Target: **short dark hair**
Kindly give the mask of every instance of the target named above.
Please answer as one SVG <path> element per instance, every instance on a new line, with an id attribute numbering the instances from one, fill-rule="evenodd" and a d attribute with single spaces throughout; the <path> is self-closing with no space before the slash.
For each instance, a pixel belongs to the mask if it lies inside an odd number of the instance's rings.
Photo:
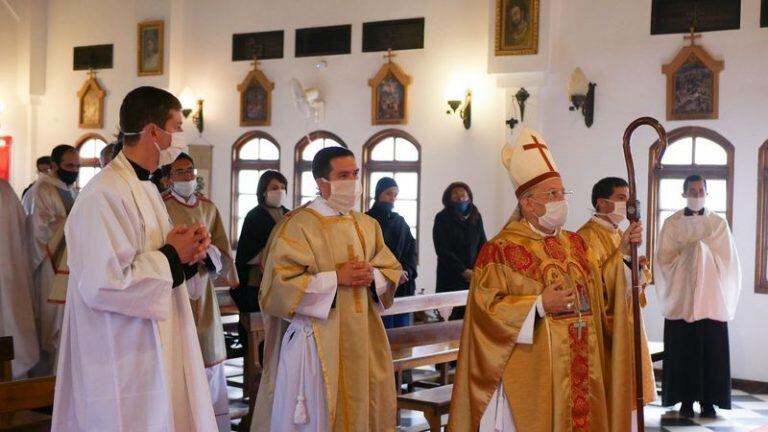
<path id="1" fill-rule="evenodd" d="M 51 165 L 51 157 L 49 156 L 41 156 L 43 157 L 39 157 L 36 161 L 36 166 L 45 165 Z"/>
<path id="2" fill-rule="evenodd" d="M 64 144 L 60 144 L 53 148 L 50 158 L 52 163 L 56 163 L 57 165 L 61 164 L 63 157 L 66 153 L 73 152 L 77 154 L 78 153 L 76 148 L 70 145 Z"/>
<path id="3" fill-rule="evenodd" d="M 699 181 L 703 182 L 706 191 L 706 179 L 702 176 L 698 174 L 694 174 L 687 177 L 686 177 L 683 183 L 683 193 L 686 193 L 688 189 L 689 184 L 693 182 L 697 182 Z"/>
<path id="4" fill-rule="evenodd" d="M 192 157 L 186 153 L 182 152 L 183 153 L 180 153 L 174 161 L 185 160 L 187 160 L 192 163 L 193 167 L 196 166 Z"/>
<path id="5" fill-rule="evenodd" d="M 442 201 L 444 208 L 448 208 L 451 203 L 451 195 L 454 190 L 460 188 L 466 190 L 470 200 L 469 219 L 473 222 L 477 221 L 480 216 L 479 211 L 474 204 L 474 200 L 473 193 L 470 187 L 466 183 L 459 181 L 449 184 L 448 186 L 444 191 L 442 197 Z"/>
<path id="6" fill-rule="evenodd" d="M 322 178 L 328 179 L 327 178 L 331 171 L 331 164 L 332 160 L 343 157 L 354 157 L 354 153 L 345 147 L 335 146 L 322 149 L 314 156 L 312 163 L 312 174 L 315 179 Z"/>
<path id="7" fill-rule="evenodd" d="M 272 180 L 276 180 L 287 187 L 288 182 L 285 176 L 281 173 L 277 171 L 273 170 L 268 170 L 263 173 L 260 178 L 257 187 L 257 200 L 260 205 L 265 205 L 266 200 L 264 196 L 268 186 Z"/>
<path id="8" fill-rule="evenodd" d="M 101 150 L 100 155 L 101 156 L 108 154 L 110 155 L 110 158 L 114 158 L 114 151 L 116 144 L 117 143 L 113 142 L 108 144 Z"/>
<path id="9" fill-rule="evenodd" d="M 615 177 L 607 177 L 600 180 L 592 187 L 591 200 L 593 208 L 597 208 L 597 199 L 608 199 L 613 194 L 615 189 L 621 187 L 628 187 L 627 181 L 621 178 Z"/>
<path id="10" fill-rule="evenodd" d="M 182 110 L 181 102 L 170 92 L 150 86 L 143 86 L 130 91 L 123 100 L 120 109 L 120 130 L 127 134 L 140 133 L 147 124 L 153 123 L 162 128 L 170 117 L 170 110 Z M 125 145 L 131 145 L 138 140 L 138 135 L 126 135 L 123 139 Z"/>

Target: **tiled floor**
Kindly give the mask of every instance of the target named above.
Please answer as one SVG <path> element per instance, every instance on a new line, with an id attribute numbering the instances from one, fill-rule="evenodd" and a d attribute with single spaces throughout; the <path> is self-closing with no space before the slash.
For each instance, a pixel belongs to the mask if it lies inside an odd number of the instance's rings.
<path id="1" fill-rule="evenodd" d="M 646 432 L 768 432 L 768 395 L 751 395 L 734 389 L 733 394 L 733 410 L 718 410 L 718 419 L 702 419 L 697 416 L 691 419 L 682 418 L 677 415 L 678 406 L 665 408 L 660 406 L 660 401 L 654 402 L 645 409 Z M 230 410 L 231 415 L 240 412 L 248 406 L 242 402 L 242 359 L 233 359 L 226 362 L 226 372 L 229 386 Z M 423 430 L 427 430 L 425 418 L 419 412 L 403 411 L 401 417 L 400 429 L 419 430 L 416 425 L 423 425 Z M 240 423 L 237 419 L 234 424 Z M 697 405 L 694 410 L 698 412 Z"/>

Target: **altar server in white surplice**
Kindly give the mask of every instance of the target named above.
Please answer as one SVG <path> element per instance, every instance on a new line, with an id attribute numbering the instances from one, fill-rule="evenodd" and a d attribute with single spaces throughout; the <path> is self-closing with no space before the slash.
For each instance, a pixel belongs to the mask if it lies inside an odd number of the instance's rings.
<path id="1" fill-rule="evenodd" d="M 197 273 L 197 264 L 205 255 L 210 239 L 207 229 L 200 225 L 172 227 L 163 201 L 148 175 L 159 166 L 173 161 L 183 149 L 181 105 L 177 98 L 166 91 L 150 87 L 140 87 L 127 94 L 120 108 L 120 126 L 125 135 L 123 151 L 86 185 L 75 204 L 66 227 L 70 273 L 55 391 L 53 431 L 97 431 L 208 432 L 217 430 L 201 352 L 189 299 L 200 295 L 188 291 L 184 281 Z"/>
<path id="2" fill-rule="evenodd" d="M 30 292 L 31 280 L 27 261 L 26 246 L 24 239 L 25 216 L 20 202 L 9 184 L 0 178 L 0 250 L 0 335 L 13 337 L 14 359 L 12 363 L 13 378 L 24 378 L 29 370 L 38 362 L 39 350 Z"/>
<path id="3" fill-rule="evenodd" d="M 693 402 L 700 402 L 702 417 L 716 418 L 715 405 L 723 409 L 731 409 L 731 383 L 727 321 L 734 319 L 741 286 L 741 272 L 739 258 L 727 221 L 721 216 L 706 207 L 706 180 L 697 174 L 685 179 L 683 188 L 687 206 L 673 214 L 665 221 L 660 233 L 655 262 L 655 284 L 662 303 L 665 319 L 664 334 L 665 356 L 663 371 L 662 401 L 664 406 L 670 406 L 682 401 L 680 414 L 685 417 L 693 417 Z"/>

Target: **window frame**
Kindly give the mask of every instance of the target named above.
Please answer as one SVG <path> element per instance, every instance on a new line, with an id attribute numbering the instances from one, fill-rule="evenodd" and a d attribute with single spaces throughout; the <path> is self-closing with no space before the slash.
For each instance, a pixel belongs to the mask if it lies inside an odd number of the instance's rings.
<path id="1" fill-rule="evenodd" d="M 293 209 L 298 208 L 301 204 L 301 176 L 303 172 L 311 171 L 312 167 L 312 161 L 303 161 L 302 156 L 303 152 L 310 143 L 318 139 L 331 139 L 337 142 L 343 147 L 349 149 L 348 145 L 337 135 L 331 132 L 324 130 L 317 130 L 304 135 L 297 143 L 294 152 L 294 166 L 293 199 Z"/>
<path id="2" fill-rule="evenodd" d="M 380 171 L 405 172 L 416 173 L 418 177 L 417 188 L 417 212 L 416 227 L 417 239 L 421 239 L 421 193 L 422 173 L 421 169 L 422 155 L 422 148 L 420 143 L 410 134 L 402 130 L 393 128 L 382 130 L 374 134 L 367 140 L 363 146 L 362 181 L 363 195 L 360 205 L 361 211 L 367 211 L 369 202 L 372 198 L 370 195 L 370 173 Z M 418 161 L 375 161 L 371 160 L 373 149 L 384 140 L 388 138 L 401 139 L 406 140 L 417 148 L 418 156 Z"/>
<path id="3" fill-rule="evenodd" d="M 735 149 L 732 143 L 720 134 L 710 129 L 696 126 L 688 126 L 675 129 L 667 133 L 667 140 L 670 144 L 685 138 L 702 138 L 710 140 L 722 147 L 726 153 L 726 165 L 695 165 L 695 144 L 692 150 L 692 165 L 666 165 L 658 168 L 655 163 L 658 157 L 659 147 L 659 140 L 655 141 L 649 152 L 648 176 L 647 215 L 646 237 L 647 242 L 646 255 L 651 256 L 655 253 L 655 242 L 658 223 L 657 213 L 658 205 L 660 179 L 682 179 L 692 174 L 700 174 L 707 180 L 725 180 L 727 197 L 726 202 L 726 219 L 732 229 L 734 177 L 734 157 Z"/>
<path id="4" fill-rule="evenodd" d="M 75 142 L 74 146 L 80 156 L 80 151 L 83 145 L 88 141 L 92 139 L 96 139 L 101 141 L 108 145 L 110 142 L 106 140 L 106 138 L 100 134 L 91 132 L 83 135 L 78 138 Z M 80 164 L 81 168 L 83 167 L 98 168 L 100 172 L 101 168 L 100 161 L 98 156 L 94 158 L 83 158 L 81 155 L 80 160 Z M 80 184 L 79 176 L 75 186 L 79 189 L 85 186 Z"/>
<path id="5" fill-rule="evenodd" d="M 768 193 L 768 140 L 761 145 L 758 151 L 758 174 L 757 178 L 758 184 L 757 227 L 756 244 L 756 261 L 755 284 L 755 293 L 768 294 L 768 271 L 765 269 L 768 264 L 768 251 L 765 250 L 768 246 L 768 200 L 766 196 Z"/>
<path id="6" fill-rule="evenodd" d="M 272 135 L 260 130 L 253 130 L 244 133 L 233 143 L 231 157 L 230 219 L 230 241 L 234 249 L 236 249 L 239 238 L 237 230 L 238 210 L 239 184 L 238 180 L 239 172 L 243 170 L 266 170 L 270 169 L 280 171 L 280 166 L 282 155 L 281 147 L 278 141 Z M 254 139 L 265 139 L 275 145 L 278 151 L 278 160 L 243 160 L 239 158 L 239 153 L 242 148 Z"/>

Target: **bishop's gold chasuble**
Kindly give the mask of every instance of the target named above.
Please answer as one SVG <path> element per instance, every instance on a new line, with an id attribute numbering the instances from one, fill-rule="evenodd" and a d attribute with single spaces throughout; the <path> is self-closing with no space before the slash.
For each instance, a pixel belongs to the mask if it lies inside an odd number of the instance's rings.
<path id="1" fill-rule="evenodd" d="M 576 233 L 561 231 L 550 237 L 543 237 L 533 231 L 526 221 L 512 221 L 492 240 L 481 251 L 476 264 L 468 298 L 449 419 L 449 430 L 459 432 L 475 432 L 492 395 L 501 382 L 517 430 L 525 432 L 604 432 L 609 431 L 601 363 L 601 344 L 600 299 L 596 294 L 600 280 L 599 273 L 588 254 L 584 240 Z M 524 321 L 545 287 L 553 284 L 575 290 L 578 300 L 572 311 L 535 318 L 533 344 L 517 344 L 517 339 Z"/>
<path id="2" fill-rule="evenodd" d="M 366 431 L 394 431 L 396 426 L 396 396 L 391 351 L 378 308 L 392 306 L 394 291 L 402 273 L 401 265 L 385 245 L 379 225 L 374 219 L 357 212 L 336 216 L 324 216 L 309 208 L 300 208 L 288 214 L 274 230 L 267 247 L 263 279 L 260 289 L 260 303 L 267 334 L 265 342 L 265 370 L 256 404 L 254 420 L 263 424 L 256 430 L 269 430 L 275 383 L 277 359 L 284 330 L 283 319 L 292 319 L 313 275 L 334 271 L 346 262 L 355 259 L 367 262 L 380 271 L 390 283 L 391 289 L 380 296 L 375 296 L 369 287 L 338 286 L 335 301 L 326 320 L 310 318 L 322 370 L 328 412 L 329 430 L 349 432 Z"/>
<path id="3" fill-rule="evenodd" d="M 603 312 L 604 343 L 603 351 L 605 383 L 611 431 L 629 431 L 631 427 L 632 410 L 636 408 L 634 377 L 635 371 L 632 303 L 630 287 L 627 282 L 623 255 L 619 249 L 622 233 L 616 229 L 610 229 L 591 219 L 579 231 L 586 241 L 590 252 L 601 269 Z M 650 403 L 656 399 L 655 382 L 644 326 L 641 325 L 641 337 L 644 403 Z"/>

